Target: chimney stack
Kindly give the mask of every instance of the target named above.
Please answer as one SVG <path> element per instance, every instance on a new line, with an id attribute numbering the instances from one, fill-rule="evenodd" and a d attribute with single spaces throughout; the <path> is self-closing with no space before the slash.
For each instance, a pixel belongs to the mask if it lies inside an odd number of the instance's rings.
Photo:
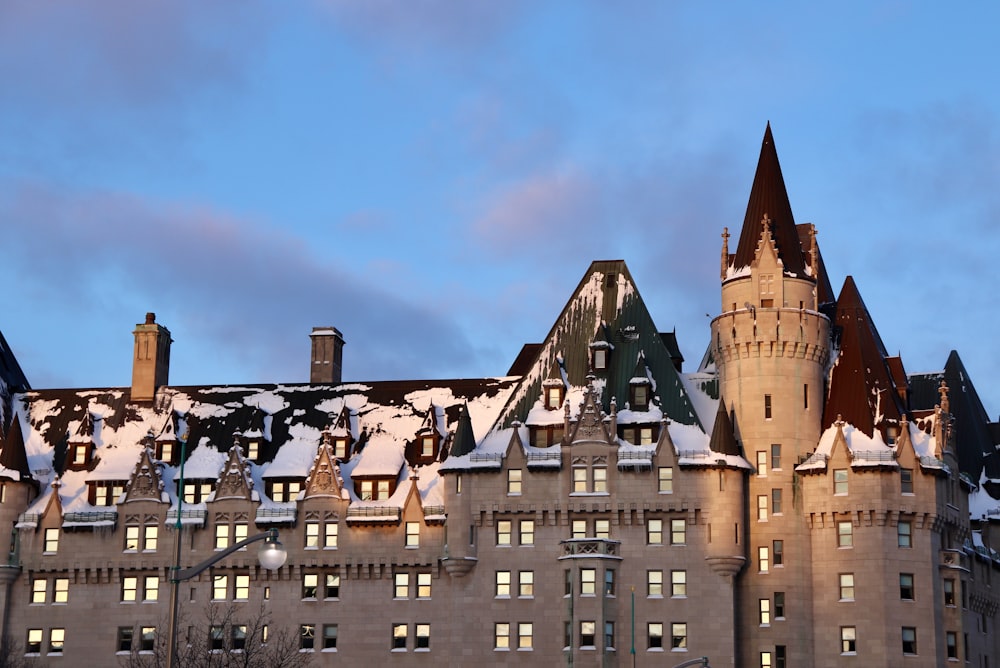
<path id="1" fill-rule="evenodd" d="M 310 383 L 316 383 L 336 385 L 340 384 L 342 379 L 342 353 L 345 342 L 340 331 L 336 327 L 313 327 L 311 334 L 311 354 Z"/>
<path id="2" fill-rule="evenodd" d="M 136 325 L 134 332 L 134 349 L 131 400 L 135 402 L 153 402 L 157 387 L 168 384 L 170 349 L 172 341 L 169 330 L 155 322 L 155 314 L 151 312 L 146 314 L 145 322 Z"/>

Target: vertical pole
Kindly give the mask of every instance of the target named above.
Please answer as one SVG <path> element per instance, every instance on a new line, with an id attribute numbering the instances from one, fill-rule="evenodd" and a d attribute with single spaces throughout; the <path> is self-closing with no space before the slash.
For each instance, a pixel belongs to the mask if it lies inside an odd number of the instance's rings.
<path id="1" fill-rule="evenodd" d="M 635 588 L 633 585 L 631 588 L 631 644 L 630 653 L 632 657 L 632 666 L 635 668 L 636 662 L 635 637 Z"/>
<path id="2" fill-rule="evenodd" d="M 186 461 L 186 445 L 187 441 L 186 435 L 180 439 L 181 449 L 180 477 L 177 489 L 177 513 L 175 525 L 175 543 L 174 564 L 170 570 L 170 582 L 171 586 L 169 623 L 168 627 L 167 668 L 176 668 L 177 623 L 179 604 L 179 591 L 180 581 L 177 577 L 179 571 L 182 551 L 182 513 L 184 490 L 184 469 Z"/>

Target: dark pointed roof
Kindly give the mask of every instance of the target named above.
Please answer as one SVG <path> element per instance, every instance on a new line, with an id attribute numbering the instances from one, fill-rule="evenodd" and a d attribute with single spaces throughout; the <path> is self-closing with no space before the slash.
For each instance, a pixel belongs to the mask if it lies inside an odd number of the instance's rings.
<path id="1" fill-rule="evenodd" d="M 753 262 L 763 228 L 762 220 L 766 214 L 772 222 L 772 235 L 785 272 L 802 277 L 805 273 L 805 258 L 794 221 L 770 127 L 768 122 L 765 133 L 737 250 L 730 264 L 737 269 L 748 266 Z"/>
<path id="2" fill-rule="evenodd" d="M 475 449 L 476 443 L 470 417 L 468 411 L 467 406 L 463 404 L 456 429 L 451 449 L 450 456 L 462 456 L 470 453 Z"/>
<path id="3" fill-rule="evenodd" d="M 713 428 L 709 446 L 712 451 L 722 454 L 740 456 L 742 453 L 739 445 L 735 437 L 735 432 L 726 407 L 726 403 L 723 397 L 719 402 L 715 422 Z"/>
<path id="4" fill-rule="evenodd" d="M 823 422 L 824 429 L 833 424 L 839 415 L 846 421 L 872 438 L 876 425 L 876 419 L 880 414 L 885 422 L 898 422 L 906 409 L 899 396 L 888 361 L 888 354 L 852 277 L 848 275 L 837 301 L 834 324 L 840 332 L 840 355 L 831 374 L 830 389 L 824 409 Z"/>

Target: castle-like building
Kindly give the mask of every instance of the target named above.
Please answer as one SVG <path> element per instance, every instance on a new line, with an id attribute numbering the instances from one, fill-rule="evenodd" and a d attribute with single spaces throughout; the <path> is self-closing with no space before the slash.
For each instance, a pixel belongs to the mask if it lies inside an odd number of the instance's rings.
<path id="1" fill-rule="evenodd" d="M 769 126 L 739 236 L 724 231 L 720 265 L 721 302 L 697 370 L 685 371 L 675 335 L 658 330 L 623 260 L 593 262 L 541 343 L 525 345 L 506 375 L 484 379 L 342 382 L 343 336 L 333 327 L 313 330 L 310 383 L 179 388 L 168 383 L 171 333 L 150 314 L 135 329 L 132 385 L 120 388 L 33 390 L 0 336 L 0 528 L 10 534 L 8 557 L 0 566 L 0 617 L 5 652 L 29 665 L 151 665 L 162 658 L 175 548 L 187 568 L 247 537 L 275 527 L 289 554 L 284 567 L 264 571 L 252 551 L 239 551 L 179 586 L 180 647 L 224 660 L 290 637 L 294 654 L 317 665 L 409 665 L 672 666 L 706 657 L 711 665 L 769 668 L 855 666 L 997 666 L 1000 662 L 997 620 L 1000 554 L 991 547 L 990 527 L 1000 518 L 1000 432 L 988 417 L 956 352 L 950 352 L 942 371 L 910 375 L 885 346 L 851 276 L 835 295 L 812 224 L 795 225 Z"/>

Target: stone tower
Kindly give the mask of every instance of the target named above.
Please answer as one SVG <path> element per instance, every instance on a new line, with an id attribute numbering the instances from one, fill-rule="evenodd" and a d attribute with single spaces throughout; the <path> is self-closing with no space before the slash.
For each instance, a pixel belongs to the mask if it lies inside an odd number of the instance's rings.
<path id="1" fill-rule="evenodd" d="M 151 402 L 154 398 L 157 387 L 168 385 L 171 337 L 168 329 L 156 323 L 154 313 L 146 313 L 145 323 L 137 324 L 134 333 L 133 370 L 131 400 L 137 402 Z"/>
<path id="2" fill-rule="evenodd" d="M 720 391 L 746 457 L 756 468 L 748 480 L 747 567 L 738 578 L 739 619 L 760 621 L 746 624 L 738 641 L 743 665 L 755 665 L 761 652 L 771 652 L 791 666 L 812 666 L 813 624 L 810 567 L 810 538 L 794 468 L 803 456 L 813 452 L 821 435 L 825 377 L 830 351 L 830 320 L 819 310 L 826 281 L 812 225 L 795 226 L 769 124 L 765 134 L 737 250 L 730 255 L 727 230 L 723 235 L 721 270 L 722 313 L 712 321 L 712 352 L 720 378 Z M 768 626 L 778 608 L 787 621 L 774 629 Z"/>

